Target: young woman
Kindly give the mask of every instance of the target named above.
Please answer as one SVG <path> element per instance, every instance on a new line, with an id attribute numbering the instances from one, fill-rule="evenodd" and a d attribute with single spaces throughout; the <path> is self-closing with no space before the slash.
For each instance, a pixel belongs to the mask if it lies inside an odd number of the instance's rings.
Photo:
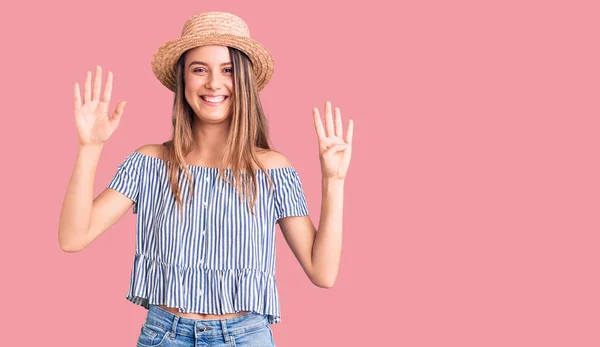
<path id="1" fill-rule="evenodd" d="M 220 12 L 208 12 L 191 17 L 184 25 L 182 36 L 161 46 L 152 58 L 153 71 L 161 83 L 174 92 L 173 135 L 167 142 L 142 146 L 127 156 L 104 191 L 92 199 L 95 172 L 103 145 L 117 128 L 126 102 L 119 103 L 110 118 L 108 112 L 112 87 L 112 73 L 108 72 L 106 85 L 101 97 L 102 69 L 97 65 L 93 88 L 89 70 L 86 77 L 82 104 L 79 85 L 75 83 L 75 118 L 80 147 L 61 213 L 58 237 L 63 250 L 73 252 L 82 250 L 118 221 L 132 205 L 137 216 L 136 249 L 127 299 L 149 310 L 139 336 L 138 346 L 275 346 L 270 324 L 281 322 L 275 275 L 275 223 L 279 224 L 286 241 L 310 280 L 319 287 L 332 287 L 338 272 L 342 241 L 343 186 L 350 161 L 353 125 L 351 120 L 344 138 L 340 110 L 335 109 L 335 122 L 330 103 L 326 102 L 324 127 L 318 109 L 313 110 L 315 129 L 318 137 L 322 177 L 322 204 L 318 231 L 310 220 L 300 177 L 286 157 L 270 148 L 266 121 L 258 93 L 269 81 L 273 72 L 273 58 L 262 45 L 250 38 L 246 23 L 236 15 Z"/>

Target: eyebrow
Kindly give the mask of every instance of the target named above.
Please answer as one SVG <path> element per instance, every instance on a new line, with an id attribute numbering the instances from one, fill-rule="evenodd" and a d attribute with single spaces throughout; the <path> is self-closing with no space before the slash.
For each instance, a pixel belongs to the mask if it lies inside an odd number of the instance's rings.
<path id="1" fill-rule="evenodd" d="M 208 67 L 209 65 L 207 63 L 200 61 L 194 61 L 190 63 L 188 67 L 190 67 L 195 64 L 199 65 L 203 65 Z M 230 65 L 233 63 L 229 62 L 224 62 L 226 63 L 222 63 L 221 66 L 226 65 Z"/>

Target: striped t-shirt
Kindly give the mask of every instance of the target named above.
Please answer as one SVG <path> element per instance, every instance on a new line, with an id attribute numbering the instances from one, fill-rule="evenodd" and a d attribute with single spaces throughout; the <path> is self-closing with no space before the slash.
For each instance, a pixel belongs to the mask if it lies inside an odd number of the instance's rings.
<path id="1" fill-rule="evenodd" d="M 125 158 L 107 187 L 118 191 L 134 201 L 134 211 L 137 215 L 136 246 L 127 299 L 148 309 L 150 305 L 163 304 L 187 313 L 220 314 L 249 311 L 267 315 L 271 324 L 280 322 L 280 309 L 275 274 L 276 249 L 275 244 L 275 224 L 283 217 L 308 215 L 307 203 L 297 171 L 292 166 L 267 169 L 275 188 L 271 194 L 266 174 L 257 169 L 258 193 L 253 216 L 246 201 L 242 201 L 232 185 L 219 178 L 217 168 L 188 165 L 192 175 L 194 193 L 191 200 L 189 194 L 190 186 L 184 173 L 180 172 L 179 178 L 184 208 L 183 219 L 177 205 L 168 180 L 167 167 L 164 160 L 135 151 Z M 229 180 L 234 177 L 228 168 L 225 172 Z"/>

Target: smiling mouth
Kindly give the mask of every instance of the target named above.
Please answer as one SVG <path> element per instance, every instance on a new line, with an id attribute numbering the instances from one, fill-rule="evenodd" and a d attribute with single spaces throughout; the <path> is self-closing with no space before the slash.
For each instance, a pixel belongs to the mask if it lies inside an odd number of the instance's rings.
<path id="1" fill-rule="evenodd" d="M 226 99 L 227 101 L 228 96 L 223 96 L 225 95 L 214 97 L 206 96 L 200 96 L 200 97 L 206 104 L 213 105 L 217 105 L 222 104 Z"/>

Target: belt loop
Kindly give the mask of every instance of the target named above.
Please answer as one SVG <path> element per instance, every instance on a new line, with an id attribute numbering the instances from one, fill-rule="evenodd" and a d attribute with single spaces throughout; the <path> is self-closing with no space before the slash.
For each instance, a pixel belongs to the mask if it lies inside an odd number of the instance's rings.
<path id="1" fill-rule="evenodd" d="M 227 330 L 226 321 L 225 319 L 221 319 L 220 321 L 224 338 L 225 342 L 230 342 L 230 336 Z"/>
<path id="2" fill-rule="evenodd" d="M 175 315 L 172 325 L 172 329 L 170 333 L 172 339 L 175 338 L 176 334 L 176 330 L 179 318 L 181 317 L 177 315 Z"/>

